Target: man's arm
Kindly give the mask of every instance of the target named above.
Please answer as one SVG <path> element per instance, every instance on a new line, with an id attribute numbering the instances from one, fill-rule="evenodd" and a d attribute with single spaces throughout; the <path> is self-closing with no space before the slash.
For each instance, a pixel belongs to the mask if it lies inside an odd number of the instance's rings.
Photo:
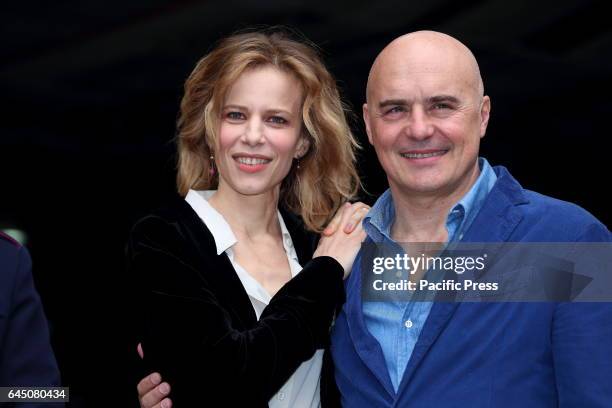
<path id="1" fill-rule="evenodd" d="M 60 386 L 60 377 L 56 361 L 51 348 L 47 323 L 40 300 L 34 286 L 31 271 L 31 262 L 28 252 L 24 247 L 11 244 L 11 248 L 6 247 L 7 243 L 3 242 L 4 247 L 1 252 L 0 266 L 3 277 L 2 282 L 9 285 L 1 294 L 9 299 L 3 299 L 8 306 L 6 310 L 6 324 L 4 332 L 4 338 L 0 340 L 0 386 Z"/>
<path id="2" fill-rule="evenodd" d="M 612 303 L 606 302 L 587 303 L 583 302 L 568 303 L 559 303 L 555 311 L 552 332 L 552 341 L 554 365 L 560 408 L 573 407 L 600 408 L 612 406 L 612 383 L 610 379 L 612 372 Z M 587 228 L 577 240 L 581 242 L 611 242 L 612 238 L 606 227 L 599 223 L 594 223 Z"/>
<path id="3" fill-rule="evenodd" d="M 172 403 L 171 399 L 167 397 L 171 389 L 168 383 L 162 381 L 161 375 L 155 372 L 145 377 L 138 383 L 137 388 L 139 401 L 141 408 L 172 408 Z M 142 346 L 139 342 L 138 347 L 138 353 L 141 359 L 144 358 Z"/>

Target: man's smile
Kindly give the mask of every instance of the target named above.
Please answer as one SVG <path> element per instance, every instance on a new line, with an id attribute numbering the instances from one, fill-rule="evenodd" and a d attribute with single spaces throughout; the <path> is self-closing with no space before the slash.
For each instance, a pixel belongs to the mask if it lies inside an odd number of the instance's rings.
<path id="1" fill-rule="evenodd" d="M 448 149 L 429 149 L 425 150 L 412 150 L 399 153 L 403 157 L 409 159 L 414 159 L 418 160 L 430 158 L 435 157 L 442 156 L 448 152 Z"/>

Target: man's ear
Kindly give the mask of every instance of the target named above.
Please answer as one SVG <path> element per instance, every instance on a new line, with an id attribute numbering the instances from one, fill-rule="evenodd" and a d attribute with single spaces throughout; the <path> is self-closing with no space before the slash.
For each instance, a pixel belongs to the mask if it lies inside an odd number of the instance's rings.
<path id="1" fill-rule="evenodd" d="M 299 159 L 303 157 L 308 151 L 310 147 L 310 140 L 309 138 L 305 136 L 301 136 L 298 142 L 298 143 L 294 157 L 295 159 Z"/>
<path id="2" fill-rule="evenodd" d="M 363 119 L 365 124 L 366 132 L 368 137 L 369 143 L 373 145 L 372 135 L 370 127 L 369 117 L 370 113 L 369 112 L 367 103 L 364 103 L 362 108 L 363 114 Z"/>
<path id="3" fill-rule="evenodd" d="M 490 117 L 491 103 L 489 96 L 485 95 L 483 98 L 480 114 L 481 121 L 480 124 L 480 136 L 481 138 L 485 136 L 486 131 Z"/>

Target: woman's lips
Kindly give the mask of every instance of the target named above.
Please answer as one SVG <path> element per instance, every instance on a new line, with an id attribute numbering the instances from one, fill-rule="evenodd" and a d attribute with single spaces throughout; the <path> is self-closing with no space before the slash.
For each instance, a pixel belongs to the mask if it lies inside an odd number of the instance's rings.
<path id="1" fill-rule="evenodd" d="M 242 171 L 249 173 L 255 173 L 264 170 L 271 160 L 265 156 L 259 155 L 234 155 L 233 157 L 234 161 L 238 164 L 238 168 Z"/>

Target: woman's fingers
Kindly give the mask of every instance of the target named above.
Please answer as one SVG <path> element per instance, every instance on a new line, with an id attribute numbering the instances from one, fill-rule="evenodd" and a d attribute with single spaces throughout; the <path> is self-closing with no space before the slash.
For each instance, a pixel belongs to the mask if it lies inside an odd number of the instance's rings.
<path id="1" fill-rule="evenodd" d="M 334 234 L 337 230 L 340 224 L 343 215 L 346 210 L 351 207 L 351 203 L 347 202 L 339 208 L 335 215 L 331 221 L 322 233 L 325 236 L 330 236 Z"/>
<path id="2" fill-rule="evenodd" d="M 346 203 L 340 208 L 332 220 L 328 225 L 323 232 L 323 236 L 331 236 L 341 227 L 345 233 L 350 234 L 355 228 L 365 217 L 370 209 L 369 206 L 361 202 L 357 202 L 352 204 Z M 346 219 L 347 215 L 351 218 Z"/>
<path id="3" fill-rule="evenodd" d="M 358 202 L 353 204 L 351 209 L 352 213 L 348 221 L 344 226 L 343 231 L 349 235 L 354 230 L 357 225 L 361 224 L 361 222 L 365 217 L 369 211 L 370 207 L 360 202 Z"/>

